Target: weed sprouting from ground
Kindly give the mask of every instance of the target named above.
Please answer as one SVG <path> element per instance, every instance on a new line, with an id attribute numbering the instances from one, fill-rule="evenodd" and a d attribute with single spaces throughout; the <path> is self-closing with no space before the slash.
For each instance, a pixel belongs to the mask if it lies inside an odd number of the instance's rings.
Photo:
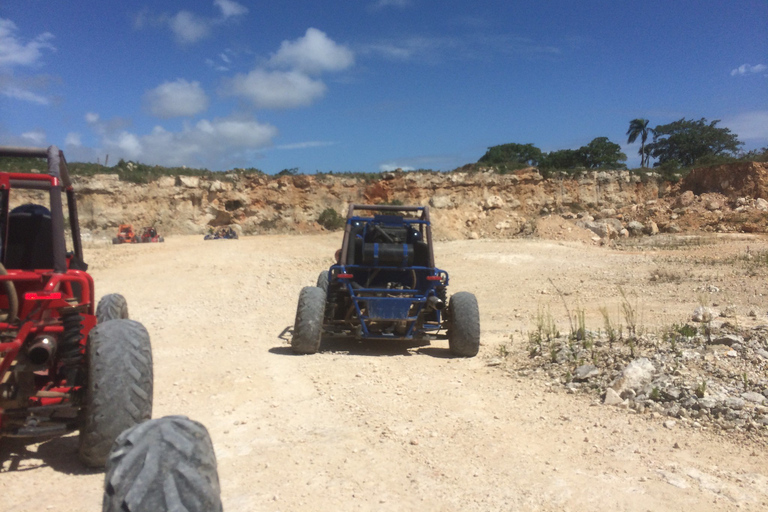
<path id="1" fill-rule="evenodd" d="M 531 355 L 539 354 L 543 353 L 544 345 L 545 341 L 549 346 L 553 340 L 560 336 L 553 317 L 549 309 L 544 310 L 539 306 L 536 317 L 536 330 L 528 332 Z"/>

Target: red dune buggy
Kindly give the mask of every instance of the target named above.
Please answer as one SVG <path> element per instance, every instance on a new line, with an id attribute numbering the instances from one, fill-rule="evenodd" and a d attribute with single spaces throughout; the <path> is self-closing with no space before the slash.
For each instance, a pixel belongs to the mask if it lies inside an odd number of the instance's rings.
<path id="1" fill-rule="evenodd" d="M 42 158 L 47 162 L 47 173 L 0 172 L 0 436 L 30 437 L 59 435 L 79 429 L 79 458 L 89 466 L 103 466 L 114 441 L 121 432 L 151 417 L 153 392 L 152 358 L 149 335 L 141 323 L 128 319 L 127 301 L 119 294 L 106 294 L 95 307 L 94 282 L 84 263 L 75 195 L 63 153 L 52 145 L 48 149 L 0 147 L 0 157 Z M 18 189 L 33 190 L 47 204 L 25 204 L 12 208 L 17 202 L 12 195 Z M 65 197 L 69 224 L 65 227 L 63 196 Z"/>

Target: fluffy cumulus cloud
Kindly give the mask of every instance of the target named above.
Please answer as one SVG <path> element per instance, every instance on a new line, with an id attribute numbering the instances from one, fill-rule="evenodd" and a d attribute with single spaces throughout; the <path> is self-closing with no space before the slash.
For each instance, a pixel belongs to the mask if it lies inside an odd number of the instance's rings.
<path id="1" fill-rule="evenodd" d="M 327 89 L 325 83 L 315 76 L 323 72 L 340 71 L 354 65 L 354 53 L 345 46 L 337 44 L 323 32 L 314 28 L 309 28 L 304 36 L 292 41 L 284 41 L 277 52 L 268 60 L 266 67 L 257 68 L 246 74 L 238 74 L 224 82 L 221 92 L 226 95 L 241 97 L 249 101 L 258 108 L 293 108 L 308 105 L 324 95 Z"/>
<path id="2" fill-rule="evenodd" d="M 49 105 L 50 99 L 34 91 L 36 82 L 42 82 L 34 77 L 30 79 L 14 75 L 14 68 L 33 68 L 40 65 L 45 51 L 56 51 L 51 42 L 53 35 L 47 32 L 41 34 L 30 40 L 25 40 L 18 33 L 18 28 L 12 20 L 0 18 L 0 94 L 9 98 L 39 105 Z"/>
<path id="3" fill-rule="evenodd" d="M 322 96 L 327 89 L 324 83 L 298 71 L 269 71 L 261 69 L 256 69 L 247 74 L 239 74 L 225 83 L 222 92 L 227 95 L 239 96 L 248 100 L 255 106 L 261 108 L 292 108 L 309 105 L 316 99 Z"/>
<path id="4" fill-rule="evenodd" d="M 736 68 L 731 71 L 731 76 L 740 76 L 754 74 L 759 74 L 764 72 L 768 70 L 768 66 L 762 64 L 752 65 L 748 64 L 744 64 Z"/>
<path id="5" fill-rule="evenodd" d="M 354 62 L 354 53 L 346 47 L 336 43 L 323 32 L 314 28 L 309 28 L 303 36 L 294 41 L 283 41 L 279 50 L 271 57 L 270 62 L 273 66 L 293 69 L 311 74 L 315 74 L 327 71 L 339 71 L 350 67 Z"/>
<path id="6" fill-rule="evenodd" d="M 380 9 L 388 7 L 398 7 L 400 8 L 409 6 L 411 4 L 411 0 L 378 0 L 371 5 L 375 9 Z"/>
<path id="7" fill-rule="evenodd" d="M 170 28 L 177 42 L 184 45 L 196 43 L 210 36 L 215 28 L 224 24 L 230 20 L 240 17 L 248 13 L 248 8 L 239 3 L 232 0 L 214 0 L 213 4 L 220 10 L 220 16 L 215 17 L 202 15 L 185 10 L 180 11 L 173 15 L 165 14 L 152 14 L 146 9 L 139 13 L 134 22 L 134 26 L 139 29 L 149 26 L 163 26 L 167 24 Z"/>
<path id="8" fill-rule="evenodd" d="M 21 136 L 24 140 L 36 146 L 41 146 L 45 144 L 46 138 L 46 133 L 42 130 L 33 130 L 33 131 L 22 133 Z"/>
<path id="9" fill-rule="evenodd" d="M 189 82 L 183 79 L 178 79 L 173 82 L 166 82 L 145 94 L 144 101 L 146 109 L 154 116 L 165 119 L 176 117 L 193 116 L 206 110 L 209 104 L 209 99 L 198 82 Z"/>
<path id="10" fill-rule="evenodd" d="M 42 57 L 44 50 L 55 50 L 50 41 L 53 39 L 53 35 L 47 32 L 39 35 L 30 41 L 24 42 L 17 34 L 18 30 L 16 25 L 11 20 L 0 18 L 0 67 L 23 66 L 31 66 L 37 64 Z"/>
<path id="11" fill-rule="evenodd" d="M 733 133 L 737 134 L 740 140 L 759 140 L 768 141 L 768 111 L 753 111 L 743 113 L 730 118 L 723 119 L 721 125 L 730 129 Z"/>
<path id="12" fill-rule="evenodd" d="M 188 11 L 181 11 L 169 19 L 169 25 L 177 41 L 182 44 L 189 44 L 197 42 L 209 36 L 211 32 L 210 21 L 200 17 Z"/>
<path id="13" fill-rule="evenodd" d="M 82 146 L 81 134 L 75 132 L 71 132 L 66 135 L 65 140 L 65 145 L 68 146 L 78 147 Z"/>
<path id="14" fill-rule="evenodd" d="M 219 169 L 222 162 L 236 153 L 262 149 L 271 145 L 273 139 L 277 134 L 277 129 L 269 124 L 264 124 L 252 119 L 229 118 L 202 120 L 192 125 L 187 125 L 178 132 L 169 131 L 159 126 L 155 127 L 150 134 L 140 135 L 124 131 L 104 137 L 102 141 L 105 150 L 119 158 L 160 165 L 173 166 L 189 165 Z"/>
<path id="15" fill-rule="evenodd" d="M 0 83 L 0 94 L 10 98 L 16 99 L 40 105 L 48 105 L 51 101 L 46 97 L 32 91 L 12 84 L 2 85 Z"/>
<path id="16" fill-rule="evenodd" d="M 244 15 L 244 14 L 248 13 L 248 8 L 238 3 L 231 0 L 214 0 L 214 4 L 221 10 L 222 15 L 225 19 L 227 18 Z"/>

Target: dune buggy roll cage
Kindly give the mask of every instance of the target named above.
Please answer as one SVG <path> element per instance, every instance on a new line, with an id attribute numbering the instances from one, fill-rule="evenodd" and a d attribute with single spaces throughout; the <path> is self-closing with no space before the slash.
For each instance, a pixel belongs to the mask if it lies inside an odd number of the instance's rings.
<path id="1" fill-rule="evenodd" d="M 353 205 L 349 207 L 340 257 L 337 265 L 331 266 L 330 277 L 345 289 L 351 300 L 355 317 L 359 322 L 357 336 L 364 338 L 389 338 L 408 339 L 430 333 L 437 337 L 437 332 L 443 328 L 442 308 L 445 300 L 445 288 L 448 284 L 448 272 L 435 268 L 429 210 L 424 206 L 366 205 Z M 349 327 L 350 316 L 343 319 L 332 319 L 326 328 L 340 327 L 343 331 Z"/>
<path id="2" fill-rule="evenodd" d="M 70 227 L 73 243 L 74 257 L 79 261 L 83 261 L 83 253 L 78 220 L 76 198 L 63 152 L 53 145 L 47 148 L 0 147 L 0 157 L 30 157 L 47 159 L 48 174 L 18 173 L 0 173 L 0 226 L 8 226 L 10 188 L 16 188 L 48 191 L 50 196 L 53 269 L 54 273 L 67 273 L 67 256 L 62 199 L 62 190 L 66 193 Z M 4 229 L 2 235 L 2 262 L 6 263 L 8 232 Z"/>

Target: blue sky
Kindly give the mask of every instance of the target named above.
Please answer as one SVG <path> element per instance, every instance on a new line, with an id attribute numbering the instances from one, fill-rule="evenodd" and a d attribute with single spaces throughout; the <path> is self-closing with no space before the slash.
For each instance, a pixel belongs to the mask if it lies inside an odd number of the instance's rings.
<path id="1" fill-rule="evenodd" d="M 0 3 L 0 144 L 61 146 L 70 161 L 136 160 L 142 163 L 210 168 L 256 167 L 272 174 L 291 167 L 304 172 L 380 171 L 395 168 L 448 170 L 478 160 L 489 146 L 511 142 L 532 143 L 545 151 L 579 147 L 602 135 L 622 145 L 632 167 L 639 166 L 638 144 L 626 145 L 626 132 L 631 118 L 648 118 L 652 127 L 682 118 L 717 120 L 740 136 L 746 150 L 768 146 L 768 0 L 647 0 L 643 2 L 616 0 L 486 1 L 378 0 L 258 2 L 226 0 L 78 1 L 28 0 Z"/>

